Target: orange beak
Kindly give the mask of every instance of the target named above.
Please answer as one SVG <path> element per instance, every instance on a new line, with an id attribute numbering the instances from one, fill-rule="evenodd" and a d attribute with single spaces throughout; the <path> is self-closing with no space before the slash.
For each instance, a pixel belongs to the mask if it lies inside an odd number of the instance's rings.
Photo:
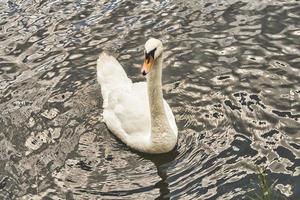
<path id="1" fill-rule="evenodd" d="M 152 66 L 154 62 L 154 60 L 152 56 L 149 56 L 144 59 L 144 63 L 141 71 L 144 76 L 150 71 Z"/>

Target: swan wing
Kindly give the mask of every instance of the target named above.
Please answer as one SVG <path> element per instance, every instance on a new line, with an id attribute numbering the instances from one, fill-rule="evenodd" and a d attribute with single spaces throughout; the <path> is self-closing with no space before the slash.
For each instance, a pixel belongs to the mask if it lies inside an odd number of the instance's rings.
<path id="1" fill-rule="evenodd" d="M 133 84 L 120 64 L 114 57 L 102 52 L 97 61 L 97 79 L 100 85 L 103 99 L 103 109 L 104 107 L 103 116 L 104 120 L 110 130 L 125 143 L 130 135 L 137 135 L 137 133 L 146 134 L 150 133 L 150 113 L 149 106 L 146 100 L 147 97 L 145 83 L 137 83 Z"/>
<path id="2" fill-rule="evenodd" d="M 104 110 L 103 114 L 104 120 L 110 130 L 119 138 L 125 143 L 130 146 L 133 145 L 136 147 L 139 146 L 142 148 L 146 147 L 151 140 L 151 124 L 150 111 L 147 99 L 147 92 L 146 83 L 134 83 L 131 88 L 123 89 L 116 89 L 109 94 L 108 101 L 108 106 Z"/>
<path id="3" fill-rule="evenodd" d="M 102 53 L 99 57 L 97 61 L 97 79 L 99 83 L 101 86 L 101 91 L 103 99 L 103 105 L 104 109 L 107 105 L 108 103 L 108 98 L 109 94 L 117 89 L 121 89 L 122 88 L 126 89 L 131 87 L 132 85 L 132 81 L 128 78 L 126 73 L 120 64 L 113 56 L 109 55 L 106 53 Z"/>
<path id="4" fill-rule="evenodd" d="M 119 90 L 111 94 L 110 99 L 109 97 L 109 102 L 115 102 L 114 105 L 110 105 L 110 109 L 114 112 L 116 116 L 121 123 L 123 128 L 128 135 L 150 132 L 151 123 L 150 120 L 150 114 L 149 103 L 147 102 L 147 98 L 146 83 L 140 83 L 134 83 L 130 89 L 120 91 Z M 117 102 L 116 100 L 117 97 Z"/>

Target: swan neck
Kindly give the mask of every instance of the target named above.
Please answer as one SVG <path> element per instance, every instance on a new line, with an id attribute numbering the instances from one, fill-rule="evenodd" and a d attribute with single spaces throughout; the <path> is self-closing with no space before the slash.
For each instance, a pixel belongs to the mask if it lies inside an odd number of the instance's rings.
<path id="1" fill-rule="evenodd" d="M 149 91 L 149 95 L 153 93 L 150 93 L 155 91 L 153 91 L 154 89 L 157 93 L 159 90 L 161 94 L 162 92 L 162 55 L 160 55 L 156 60 L 152 68 L 147 77 L 148 89 L 152 89 L 150 90 Z"/>
<path id="2" fill-rule="evenodd" d="M 162 84 L 162 61 L 163 63 L 162 55 L 160 55 L 156 60 L 149 73 L 147 77 L 148 90 L 149 102 L 151 117 L 151 127 L 152 137 L 158 136 L 162 133 L 166 133 L 170 132 L 170 128 L 164 107 L 163 101 Z"/>

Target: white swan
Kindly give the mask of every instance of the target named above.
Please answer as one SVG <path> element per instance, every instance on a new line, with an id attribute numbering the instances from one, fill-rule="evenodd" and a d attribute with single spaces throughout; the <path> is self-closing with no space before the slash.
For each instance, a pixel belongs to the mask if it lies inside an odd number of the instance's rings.
<path id="1" fill-rule="evenodd" d="M 101 90 L 103 98 L 103 117 L 106 124 L 110 131 L 117 136 L 120 140 L 133 149 L 141 152 L 157 154 L 158 153 L 165 153 L 170 151 L 176 146 L 178 132 L 174 116 L 167 102 L 163 99 L 161 78 L 162 76 L 163 46 L 161 41 L 157 39 L 151 38 L 145 43 L 145 58 L 142 73 L 147 78 L 147 82 L 142 82 L 132 83 L 119 63 L 115 58 L 102 52 L 97 61 L 97 79 L 101 86 Z"/>

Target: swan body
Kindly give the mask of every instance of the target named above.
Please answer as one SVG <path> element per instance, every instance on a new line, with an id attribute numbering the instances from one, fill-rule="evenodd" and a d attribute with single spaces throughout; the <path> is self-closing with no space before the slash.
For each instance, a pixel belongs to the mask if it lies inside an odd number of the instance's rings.
<path id="1" fill-rule="evenodd" d="M 102 52 L 97 61 L 97 78 L 100 85 L 103 98 L 103 119 L 110 131 L 123 142 L 131 148 L 141 152 L 157 154 L 158 153 L 165 153 L 170 151 L 176 146 L 178 132 L 174 116 L 171 109 L 167 103 L 163 98 L 162 93 L 161 77 L 162 69 L 162 45 L 160 41 L 152 38 L 148 40 L 145 46 L 145 61 L 143 70 L 143 74 L 147 76 L 147 82 L 142 82 L 132 83 L 119 63 L 114 57 Z M 153 65 L 148 68 L 146 67 L 149 63 Z"/>

